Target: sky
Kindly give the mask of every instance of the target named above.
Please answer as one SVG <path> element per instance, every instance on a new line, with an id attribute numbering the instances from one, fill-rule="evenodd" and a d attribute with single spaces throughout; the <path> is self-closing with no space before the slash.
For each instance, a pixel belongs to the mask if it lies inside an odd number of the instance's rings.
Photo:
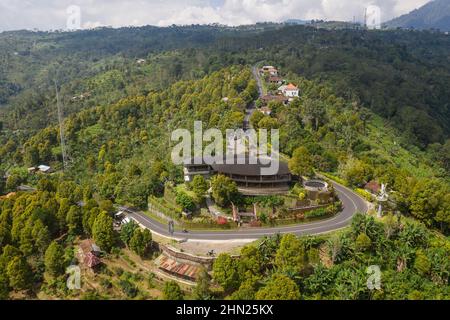
<path id="1" fill-rule="evenodd" d="M 233 26 L 267 21 L 274 22 L 280 22 L 290 19 L 298 19 L 309 20 L 314 19 L 352 21 L 355 16 L 357 21 L 363 21 L 364 9 L 371 5 L 375 5 L 381 8 L 381 21 L 386 21 L 398 16 L 409 12 L 427 3 L 430 0 L 0 0 L 0 31 L 25 29 L 34 30 L 47 30 L 84 29 L 106 26 L 115 27 L 153 25 L 158 26 L 219 23 Z"/>

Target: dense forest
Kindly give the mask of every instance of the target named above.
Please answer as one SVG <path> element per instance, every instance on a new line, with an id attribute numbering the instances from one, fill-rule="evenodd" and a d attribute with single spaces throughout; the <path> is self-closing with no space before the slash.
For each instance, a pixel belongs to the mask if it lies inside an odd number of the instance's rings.
<path id="1" fill-rule="evenodd" d="M 61 91 L 66 100 L 65 113 L 75 112 L 82 108 L 110 102 L 129 95 L 144 94 L 180 79 L 197 79 L 231 64 L 253 64 L 263 60 L 280 66 L 284 73 L 292 72 L 313 80 L 328 82 L 339 96 L 357 101 L 387 120 L 406 134 L 409 142 L 424 148 L 432 143 L 445 143 L 450 133 L 449 96 L 449 37 L 444 34 L 427 32 L 344 30 L 328 30 L 309 27 L 262 24 L 254 26 L 235 28 L 203 26 L 160 28 L 151 27 L 95 30 L 66 33 L 7 32 L 0 35 L 0 97 L 2 121 L 6 129 L 40 129 L 56 121 L 55 94 L 55 81 L 62 86 Z M 74 104 L 69 102 L 71 98 L 84 93 L 95 93 Z M 134 59 L 150 59 L 145 66 L 139 66 Z"/>
<path id="2" fill-rule="evenodd" d="M 449 268 L 449 242 L 432 234 L 422 226 L 407 220 L 401 220 L 391 216 L 386 216 L 383 222 L 377 222 L 371 217 L 356 215 L 349 230 L 337 236 L 301 238 L 292 235 L 276 236 L 263 240 L 256 246 L 243 247 L 240 259 L 234 259 L 228 254 L 220 254 L 214 265 L 214 276 L 221 289 L 216 292 L 210 293 L 225 296 L 229 299 L 244 300 L 258 299 L 263 300 L 333 299 L 346 300 L 395 300 L 448 299 L 450 293 L 448 284 Z M 381 290 L 370 290 L 367 286 L 367 268 L 374 265 L 379 266 L 383 273 L 379 283 Z"/>
<path id="3" fill-rule="evenodd" d="M 92 184 L 102 197 L 135 206 L 145 208 L 148 196 L 160 192 L 165 181 L 182 182 L 181 168 L 174 166 L 170 159 L 170 153 L 163 151 L 170 149 L 170 132 L 178 128 L 193 129 L 193 121 L 198 120 L 204 121 L 205 129 L 215 127 L 221 129 L 240 127 L 243 121 L 245 106 L 257 97 L 256 83 L 249 69 L 238 66 L 213 73 L 201 80 L 177 82 L 168 89 L 143 96 L 125 98 L 112 105 L 85 110 L 71 116 L 65 121 L 66 135 L 72 168 L 67 174 L 75 180 Z M 255 113 L 251 120 L 256 128 L 281 128 L 281 151 L 290 157 L 300 145 L 306 149 L 302 156 L 302 162 L 311 163 L 315 170 L 338 175 L 351 186 L 360 187 L 374 179 L 387 183 L 396 191 L 397 207 L 391 210 L 399 210 L 417 217 L 428 225 L 447 231 L 449 226 L 448 207 L 448 168 L 445 161 L 446 154 L 439 150 L 432 156 L 418 150 L 410 151 L 402 147 L 391 129 L 384 127 L 386 122 L 358 104 L 335 96 L 331 88 L 299 77 L 294 79 L 304 90 L 302 97 L 287 106 L 275 103 L 270 104 L 274 115 L 265 118 L 261 113 Z M 61 167 L 61 151 L 58 138 L 59 126 L 52 126 L 43 130 L 28 140 L 20 147 L 11 140 L 1 148 L 3 154 L 8 155 L 10 160 L 26 167 L 42 163 L 49 163 Z M 11 175 L 6 183 L 7 190 L 11 191 L 27 180 L 27 174 L 19 171 Z M 438 155 L 442 161 L 436 161 Z"/>
<path id="4" fill-rule="evenodd" d="M 214 267 L 212 289 L 207 276 L 201 277 L 193 294 L 195 298 L 274 299 L 416 299 L 425 298 L 448 299 L 450 208 L 450 182 L 449 38 L 439 33 L 394 31 L 330 30 L 269 24 L 237 28 L 213 26 L 193 27 L 103 29 L 70 33 L 43 33 L 15 32 L 0 35 L 0 195 L 12 193 L 0 199 L 0 298 L 13 297 L 22 290 L 31 298 L 43 290 L 55 293 L 64 281 L 63 269 L 74 259 L 73 244 L 79 238 L 92 238 L 109 253 L 126 246 L 143 257 L 151 248 L 151 235 L 134 227 L 121 235 L 112 229 L 114 203 L 146 209 L 149 197 L 161 195 L 167 183 L 183 183 L 182 167 L 172 165 L 170 133 L 177 128 L 193 129 L 194 121 L 202 120 L 205 128 L 241 128 L 246 107 L 258 99 L 257 85 L 250 68 L 262 62 L 278 66 L 287 79 L 300 87 L 300 97 L 289 104 L 270 102 L 271 116 L 256 111 L 250 120 L 254 128 L 280 128 L 281 155 L 299 163 L 298 175 L 323 174 L 357 190 L 372 180 L 388 184 L 391 195 L 383 220 L 357 215 L 349 229 L 329 237 L 299 238 L 293 236 L 275 237 L 244 249 L 238 262 L 226 255 L 219 256 Z M 378 264 L 385 274 L 382 292 L 370 293 L 363 282 L 366 266 Z M 55 91 L 61 95 L 68 164 L 63 172 Z M 55 175 L 30 174 L 26 168 L 46 163 L 56 170 Z M 176 284 L 170 282 L 166 294 L 182 295 Z M 37 191 L 13 193 L 22 185 L 33 186 Z"/>

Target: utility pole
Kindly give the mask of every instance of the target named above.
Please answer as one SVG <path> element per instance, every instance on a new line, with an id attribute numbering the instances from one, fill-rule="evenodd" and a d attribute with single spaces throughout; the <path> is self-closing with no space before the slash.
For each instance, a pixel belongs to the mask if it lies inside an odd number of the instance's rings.
<path id="1" fill-rule="evenodd" d="M 364 13 L 364 28 L 367 29 L 367 8 L 365 8 Z"/>
<path id="2" fill-rule="evenodd" d="M 67 161 L 67 157 L 65 140 L 64 131 L 63 120 L 62 109 L 60 104 L 60 100 L 57 81 L 55 80 L 56 99 L 57 101 L 58 118 L 60 131 L 60 143 L 63 161 L 63 166 L 64 170 L 66 170 L 68 165 Z"/>
<path id="3" fill-rule="evenodd" d="M 382 205 L 387 202 L 389 197 L 388 193 L 386 189 L 387 185 L 386 184 L 382 184 L 380 193 L 379 194 L 377 197 L 378 205 L 377 217 L 380 218 L 382 218 Z"/>

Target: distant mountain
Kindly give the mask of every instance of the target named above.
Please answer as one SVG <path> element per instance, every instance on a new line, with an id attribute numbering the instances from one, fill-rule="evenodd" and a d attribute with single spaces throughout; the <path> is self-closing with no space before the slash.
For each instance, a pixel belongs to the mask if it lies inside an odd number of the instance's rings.
<path id="1" fill-rule="evenodd" d="M 398 28 L 431 29 L 439 29 L 442 31 L 450 31 L 450 0 L 433 0 L 420 8 L 413 11 L 408 14 L 401 16 L 386 23 L 386 26 L 390 28 Z"/>

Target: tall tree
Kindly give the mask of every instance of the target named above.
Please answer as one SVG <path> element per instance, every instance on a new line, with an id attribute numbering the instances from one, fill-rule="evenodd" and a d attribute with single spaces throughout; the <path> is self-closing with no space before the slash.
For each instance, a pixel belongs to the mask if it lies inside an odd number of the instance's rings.
<path id="1" fill-rule="evenodd" d="M 198 274 L 197 278 L 196 285 L 193 292 L 194 298 L 197 300 L 208 300 L 211 298 L 210 281 L 210 277 L 208 273 L 205 268 L 201 268 Z"/>
<path id="2" fill-rule="evenodd" d="M 165 301 L 166 300 L 183 300 L 184 296 L 182 291 L 179 285 L 174 281 L 166 281 L 165 284 L 163 292 Z"/>
<path id="3" fill-rule="evenodd" d="M 237 289 L 239 286 L 239 274 L 237 268 L 237 263 L 229 254 L 221 253 L 214 262 L 213 269 L 214 279 L 223 287 L 226 292 Z"/>
<path id="4" fill-rule="evenodd" d="M 236 201 L 239 194 L 238 189 L 236 183 L 229 178 L 225 176 L 221 175 L 216 175 L 218 176 L 213 177 L 211 181 L 212 191 L 212 195 L 217 204 L 221 206 L 225 206 L 229 205 L 232 201 Z"/>
<path id="5" fill-rule="evenodd" d="M 52 276 L 58 276 L 63 274 L 65 270 L 64 259 L 64 255 L 65 253 L 63 247 L 54 240 L 48 247 L 45 253 L 44 263 L 45 265 L 45 270 Z"/>
<path id="6" fill-rule="evenodd" d="M 300 300 L 300 293 L 297 284 L 286 276 L 281 274 L 274 274 L 264 287 L 256 293 L 256 300 Z"/>
<path id="7" fill-rule="evenodd" d="M 96 218 L 93 227 L 93 237 L 96 243 L 105 251 L 109 252 L 114 245 L 115 241 L 115 233 L 113 227 L 113 219 L 109 216 L 107 212 L 101 212 Z"/>
<path id="8" fill-rule="evenodd" d="M 32 284 L 31 277 L 32 279 L 32 272 L 30 267 L 26 259 L 20 256 L 15 256 L 9 263 L 7 267 L 7 275 L 9 279 L 9 283 L 12 288 L 16 290 L 26 290 L 31 288 Z"/>
<path id="9" fill-rule="evenodd" d="M 309 151 L 304 147 L 299 147 L 294 151 L 293 155 L 288 164 L 290 169 L 293 174 L 300 176 L 310 176 L 314 173 L 313 164 L 313 160 L 311 155 Z"/>
<path id="10" fill-rule="evenodd" d="M 304 248 L 298 237 L 292 234 L 287 234 L 282 237 L 279 248 L 276 253 L 275 264 L 281 271 L 288 272 L 300 273 L 303 268 L 305 264 L 305 255 Z"/>
<path id="11" fill-rule="evenodd" d="M 150 232 L 147 228 L 143 231 L 140 230 L 140 228 L 136 228 L 134 231 L 133 235 L 129 242 L 129 245 L 132 250 L 136 253 L 142 257 L 145 256 L 146 253 L 150 246 L 152 241 L 152 237 Z"/>
<path id="12" fill-rule="evenodd" d="M 135 230 L 139 228 L 137 224 L 133 221 L 130 221 L 130 222 L 123 225 L 120 231 L 120 238 L 123 242 L 125 245 L 129 246 L 131 240 L 134 234 Z"/>
<path id="13" fill-rule="evenodd" d="M 75 205 L 74 205 L 72 206 L 71 206 L 67 214 L 66 219 L 68 229 L 70 234 L 75 235 L 77 235 L 81 233 L 82 229 L 82 213 L 79 207 Z"/>
<path id="14" fill-rule="evenodd" d="M 191 183 L 191 187 L 194 193 L 196 194 L 197 198 L 201 199 L 205 194 L 210 186 L 208 184 L 204 177 L 200 175 L 196 175 L 193 179 Z"/>

